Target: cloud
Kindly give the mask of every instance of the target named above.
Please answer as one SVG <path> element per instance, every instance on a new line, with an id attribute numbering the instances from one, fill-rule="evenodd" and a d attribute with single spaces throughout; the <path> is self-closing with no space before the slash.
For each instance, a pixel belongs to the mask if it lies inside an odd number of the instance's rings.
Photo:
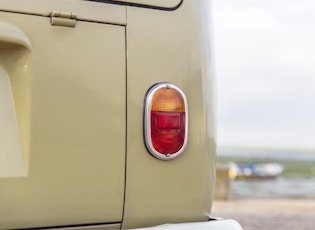
<path id="1" fill-rule="evenodd" d="M 233 145 L 299 147 L 315 148 L 315 144 L 313 140 L 315 136 L 315 108 L 311 105 L 315 105 L 315 69 L 314 65 L 315 45 L 315 32 L 314 28 L 315 16 L 315 2 L 311 1 L 284 1 L 216 0 L 212 2 L 214 7 L 215 49 L 218 89 L 218 145 Z"/>

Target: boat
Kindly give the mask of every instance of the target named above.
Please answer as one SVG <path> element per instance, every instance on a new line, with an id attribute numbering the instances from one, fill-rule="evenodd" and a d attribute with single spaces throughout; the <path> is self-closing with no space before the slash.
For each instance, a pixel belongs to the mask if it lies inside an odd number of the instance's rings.
<path id="1" fill-rule="evenodd" d="M 283 172 L 284 168 L 281 164 L 275 163 L 239 163 L 231 162 L 229 165 L 229 177 L 232 179 L 267 179 L 274 178 L 278 176 Z"/>

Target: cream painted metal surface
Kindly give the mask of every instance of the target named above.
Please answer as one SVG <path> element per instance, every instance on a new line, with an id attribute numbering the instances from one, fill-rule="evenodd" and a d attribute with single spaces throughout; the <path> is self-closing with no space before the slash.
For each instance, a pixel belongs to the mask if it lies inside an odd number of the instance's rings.
<path id="1" fill-rule="evenodd" d="M 63 230 L 86 230 L 84 229 L 93 230 L 108 230 L 121 229 L 121 224 L 108 224 L 104 225 L 84 226 L 75 227 L 71 227 L 57 228 L 52 228 L 52 230 L 58 230 L 62 229 Z"/>
<path id="2" fill-rule="evenodd" d="M 73 12 L 77 14 L 77 18 L 78 20 L 99 22 L 122 25 L 126 25 L 126 7 L 112 4 L 106 4 L 97 2 L 81 0 L 0 0 L 0 10 L 9 11 L 32 14 L 42 16 L 50 16 L 53 10 L 58 10 L 66 12 Z"/>
<path id="3" fill-rule="evenodd" d="M 117 229 L 123 219 L 122 227 L 127 229 L 153 226 L 168 223 L 207 222 L 212 203 L 215 175 L 215 95 L 210 41 L 211 27 L 209 0 L 184 0 L 177 10 L 167 11 L 133 6 L 78 0 L 0 0 L 0 21 L 17 29 L 18 39 L 0 37 L 0 57 L 1 75 L 9 79 L 13 100 L 4 103 L 11 108 L 11 114 L 15 112 L 26 171 L 26 177 L 0 177 L 0 229 L 71 225 L 74 230 L 81 224 L 111 223 Z M 143 138 L 143 114 L 145 94 L 150 87 L 159 82 L 170 82 L 178 86 L 186 95 L 189 108 L 189 123 L 188 144 L 182 155 L 173 160 L 165 162 L 152 157 L 146 150 Z M 172 7 L 180 0 L 163 0 L 151 1 L 133 0 L 132 2 L 142 4 L 149 3 L 159 7 Z M 76 15 L 69 24 L 65 17 L 58 21 L 57 26 L 50 25 L 52 11 L 63 12 L 67 15 Z M 109 226 L 94 225 L 79 228 L 105 229 Z"/>
<path id="4" fill-rule="evenodd" d="M 4 90 L 0 95 L 9 97 L 12 89 L 13 100 L 8 99 L 0 105 L 5 110 L 9 110 L 12 121 L 6 124 L 14 128 L 14 109 L 18 126 L 27 173 L 26 177 L 9 177 L 1 171 L 0 180 L 0 229 L 8 229 L 102 223 L 111 222 L 121 222 L 123 209 L 125 162 L 125 121 L 126 117 L 125 104 L 126 75 L 125 50 L 125 27 L 114 25 L 77 21 L 75 28 L 59 26 L 51 26 L 48 17 L 7 12 L 0 12 L 1 25 L 11 25 L 6 29 L 15 28 L 27 37 L 31 45 L 31 49 L 26 48 L 28 43 L 14 42 L 13 34 L 9 40 L 0 35 L 0 52 L 1 80 L 11 81 L 3 84 Z M 102 5 L 104 15 L 112 9 L 112 5 Z M 6 136 L 1 134 L 2 142 L 9 141 Z M 20 159 L 14 162 L 22 169 Z M 5 152 L 0 151 L 1 158 Z M 57 5 L 50 10 L 58 9 Z M 46 5 L 42 7 L 48 9 Z"/>
<path id="5" fill-rule="evenodd" d="M 208 220 L 212 202 L 215 177 L 215 113 L 213 71 L 210 42 L 211 14 L 208 0 L 185 0 L 177 10 L 169 12 L 161 11 L 152 11 L 147 9 L 131 7 L 127 9 L 127 38 L 128 54 L 127 121 L 127 161 L 126 184 L 126 196 L 123 227 L 127 228 L 143 227 L 168 223 L 204 221 Z M 180 157 L 168 162 L 155 159 L 147 152 L 142 140 L 143 130 L 143 98 L 149 88 L 157 82 L 171 82 L 177 85 L 186 94 L 189 108 L 189 126 L 188 143 L 185 151 Z"/>
<path id="6" fill-rule="evenodd" d="M 0 65 L 0 128 L 1 126 L 0 133 L 0 178 L 5 177 L 21 177 L 26 176 L 26 166 L 24 161 L 24 157 L 18 129 L 16 116 L 11 89 L 10 79 L 9 79 L 8 75 Z"/>

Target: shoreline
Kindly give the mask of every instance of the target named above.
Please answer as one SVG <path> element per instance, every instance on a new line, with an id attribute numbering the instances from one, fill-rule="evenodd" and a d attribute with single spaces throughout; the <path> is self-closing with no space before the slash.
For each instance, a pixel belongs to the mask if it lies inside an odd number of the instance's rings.
<path id="1" fill-rule="evenodd" d="M 211 213 L 211 216 L 224 218 L 225 219 L 234 219 L 240 223 L 244 230 L 278 230 L 282 229 L 299 230 L 310 230 L 314 229 L 315 205 L 315 199 L 239 199 L 237 200 L 214 200 Z"/>
<path id="2" fill-rule="evenodd" d="M 248 199 L 222 200 L 214 200 L 212 210 L 214 212 L 249 212 L 247 211 L 254 212 L 252 211 L 261 212 L 266 212 L 270 213 L 277 212 L 304 213 L 306 212 L 315 214 L 315 199 L 286 199 L 268 198 L 256 199 L 250 198 Z"/>

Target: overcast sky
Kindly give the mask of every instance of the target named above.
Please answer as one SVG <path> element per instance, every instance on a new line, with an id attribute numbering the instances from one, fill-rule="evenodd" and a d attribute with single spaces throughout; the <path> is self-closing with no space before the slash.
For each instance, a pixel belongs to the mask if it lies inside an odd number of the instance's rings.
<path id="1" fill-rule="evenodd" d="M 315 148 L 315 0 L 213 0 L 216 70 L 218 93 L 218 147 L 232 147 L 304 148 Z"/>

